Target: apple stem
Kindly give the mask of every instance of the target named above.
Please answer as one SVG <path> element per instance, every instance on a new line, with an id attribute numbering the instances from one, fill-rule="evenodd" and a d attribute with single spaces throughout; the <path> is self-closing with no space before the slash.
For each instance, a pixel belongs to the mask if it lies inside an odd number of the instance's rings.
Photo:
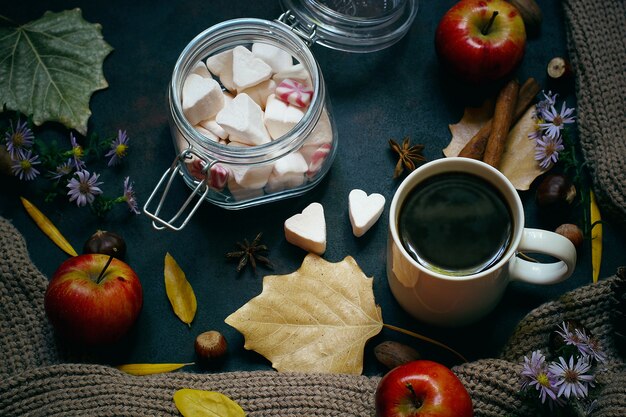
<path id="1" fill-rule="evenodd" d="M 423 403 L 417 395 L 411 383 L 406 383 L 406 387 L 410 392 L 414 407 L 417 409 L 421 407 Z"/>
<path id="2" fill-rule="evenodd" d="M 458 357 L 464 362 L 469 362 L 466 358 L 455 350 L 440 342 L 430 338 L 408 330 L 395 326 L 383 323 L 383 326 L 391 330 L 397 331 L 404 334 L 411 336 L 430 343 L 443 348 L 454 354 Z"/>
<path id="3" fill-rule="evenodd" d="M 489 32 L 495 20 L 495 19 L 499 12 L 498 11 L 494 11 L 489 21 L 483 28 L 481 31 L 482 35 L 487 35 Z"/>
<path id="4" fill-rule="evenodd" d="M 100 273 L 97 279 L 96 280 L 96 284 L 99 284 L 103 277 L 107 269 L 112 261 L 113 257 L 114 256 L 109 256 L 109 258 Z"/>

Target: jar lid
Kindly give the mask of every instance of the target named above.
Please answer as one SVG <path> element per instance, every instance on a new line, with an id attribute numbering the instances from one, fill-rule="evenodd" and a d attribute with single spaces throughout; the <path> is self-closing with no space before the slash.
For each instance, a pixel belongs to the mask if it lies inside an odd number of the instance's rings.
<path id="1" fill-rule="evenodd" d="M 403 37 L 409 29 L 416 15 L 418 8 L 418 0 L 280 0 L 281 5 L 286 12 L 280 19 L 308 38 L 313 43 L 317 43 L 333 49 L 350 52 L 374 52 L 391 46 Z"/>

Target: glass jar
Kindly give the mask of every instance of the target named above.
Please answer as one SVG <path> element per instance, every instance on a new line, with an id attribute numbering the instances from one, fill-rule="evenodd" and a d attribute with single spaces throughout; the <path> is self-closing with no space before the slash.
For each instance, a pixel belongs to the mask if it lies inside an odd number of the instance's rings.
<path id="1" fill-rule="evenodd" d="M 320 68 L 309 48 L 315 42 L 332 48 L 355 52 L 368 52 L 384 48 L 400 39 L 408 30 L 417 10 L 417 0 L 386 0 L 353 2 L 348 0 L 282 0 L 283 8 L 290 8 L 276 21 L 248 18 L 229 20 L 210 27 L 195 37 L 181 53 L 174 68 L 168 91 L 170 128 L 177 152 L 175 160 L 162 177 L 145 204 L 144 212 L 153 219 L 154 228 L 181 230 L 204 200 L 227 209 L 241 209 L 303 194 L 321 181 L 332 164 L 337 149 L 337 133 L 326 88 Z M 254 43 L 267 44 L 287 51 L 308 73 L 313 92 L 311 101 L 299 122 L 283 136 L 263 145 L 240 147 L 231 146 L 208 139 L 192 126 L 183 113 L 181 96 L 184 82 L 198 62 L 240 46 L 249 47 Z M 163 206 L 174 179 L 181 176 L 193 192 L 178 211 L 168 220 L 161 218 Z M 283 175 L 275 175 L 279 166 L 291 164 L 289 158 L 306 161 L 306 167 Z M 149 208 L 159 192 L 163 193 L 154 212 Z"/>

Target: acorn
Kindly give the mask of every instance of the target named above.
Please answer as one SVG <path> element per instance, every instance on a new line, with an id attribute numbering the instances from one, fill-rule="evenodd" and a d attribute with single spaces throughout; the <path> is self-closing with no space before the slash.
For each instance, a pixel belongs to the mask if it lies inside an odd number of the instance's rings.
<path id="1" fill-rule="evenodd" d="M 85 243 L 83 247 L 83 254 L 95 253 L 109 255 L 121 260 L 124 260 L 126 253 L 126 244 L 123 238 L 119 235 L 113 232 L 101 230 L 97 230 Z"/>
<path id="2" fill-rule="evenodd" d="M 194 347 L 199 364 L 205 368 L 214 367 L 221 364 L 227 352 L 227 342 L 223 335 L 220 332 L 213 330 L 200 333 L 195 340 Z"/>

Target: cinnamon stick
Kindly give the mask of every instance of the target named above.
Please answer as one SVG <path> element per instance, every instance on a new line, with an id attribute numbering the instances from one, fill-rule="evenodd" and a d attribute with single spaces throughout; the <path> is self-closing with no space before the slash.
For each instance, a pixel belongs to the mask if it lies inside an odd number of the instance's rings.
<path id="1" fill-rule="evenodd" d="M 511 126 L 519 92 L 519 84 L 516 80 L 512 80 L 501 90 L 496 101 L 496 104 L 492 121 L 492 126 L 485 150 L 483 161 L 496 168 L 498 167 L 504 148 L 505 143 Z"/>
<path id="2" fill-rule="evenodd" d="M 461 151 L 458 156 L 466 157 L 474 159 L 482 160 L 486 146 L 492 127 L 492 118 L 481 127 L 481 128 L 470 140 Z M 512 124 L 516 123 L 526 111 L 540 90 L 540 86 L 534 78 L 529 78 L 520 88 L 516 106 L 513 118 Z"/>

